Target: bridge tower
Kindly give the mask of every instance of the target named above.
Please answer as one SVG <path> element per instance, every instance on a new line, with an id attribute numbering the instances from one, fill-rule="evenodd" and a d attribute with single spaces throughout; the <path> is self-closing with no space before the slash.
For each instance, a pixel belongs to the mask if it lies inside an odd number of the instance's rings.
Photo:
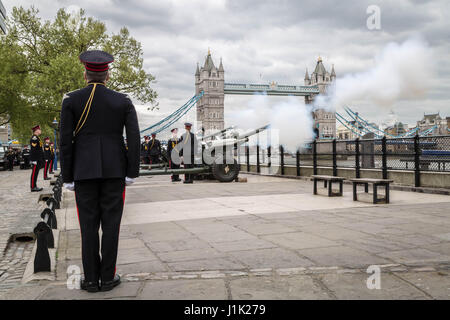
<path id="1" fill-rule="evenodd" d="M 195 84 L 196 94 L 198 94 L 202 91 L 204 91 L 204 95 L 197 103 L 197 116 L 198 128 L 204 128 L 205 132 L 221 130 L 224 129 L 224 69 L 221 58 L 219 68 L 216 67 L 212 59 L 210 50 L 209 49 L 203 67 L 199 68 L 198 62 L 195 77 Z"/>
<path id="2" fill-rule="evenodd" d="M 325 94 L 329 86 L 333 84 L 336 78 L 334 64 L 330 74 L 324 67 L 321 56 L 320 58 L 319 56 L 314 72 L 309 75 L 307 68 L 304 81 L 305 86 L 318 86 L 320 94 Z M 314 125 L 315 130 L 318 135 L 318 138 L 336 138 L 336 117 L 335 112 L 332 112 L 320 107 L 314 111 L 313 114 L 315 124 Z M 305 96 L 305 103 L 310 104 L 314 102 L 316 95 Z"/>

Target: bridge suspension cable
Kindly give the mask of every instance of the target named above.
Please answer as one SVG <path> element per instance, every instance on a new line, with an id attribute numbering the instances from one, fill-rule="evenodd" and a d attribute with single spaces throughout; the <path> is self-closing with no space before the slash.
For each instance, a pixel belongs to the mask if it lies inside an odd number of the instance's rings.
<path id="1" fill-rule="evenodd" d="M 159 133 L 165 130 L 169 127 L 176 122 L 189 111 L 192 109 L 192 108 L 204 94 L 203 91 L 198 94 L 194 96 L 189 100 L 185 104 L 168 116 L 159 121 L 151 126 L 144 129 L 139 132 L 142 134 L 146 132 L 151 130 L 152 133 Z"/>

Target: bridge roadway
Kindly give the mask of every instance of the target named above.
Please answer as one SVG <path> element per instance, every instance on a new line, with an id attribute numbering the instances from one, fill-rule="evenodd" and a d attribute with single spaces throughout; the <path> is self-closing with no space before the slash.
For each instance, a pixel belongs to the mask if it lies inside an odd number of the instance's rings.
<path id="1" fill-rule="evenodd" d="M 252 84 L 230 83 L 224 83 L 224 93 L 227 94 L 248 95 L 252 95 L 256 93 L 263 93 L 268 95 L 283 96 L 305 96 L 316 95 L 320 93 L 318 86 L 302 86 L 290 85 L 266 84 Z"/>
<path id="2" fill-rule="evenodd" d="M 192 185 L 172 184 L 167 176 L 140 177 L 135 185 L 127 188 L 126 205 L 122 226 L 117 270 L 124 280 L 120 287 L 108 293 L 89 294 L 78 290 L 68 290 L 65 286 L 67 266 L 81 265 L 80 236 L 73 194 L 66 192 L 64 215 L 59 243 L 56 282 L 44 282 L 10 292 L 8 297 L 51 299 L 96 299 L 100 298 L 161 299 L 413 299 L 450 299 L 450 214 L 450 196 L 393 191 L 391 197 L 392 205 L 374 205 L 362 202 L 353 202 L 347 185 L 343 198 L 329 198 L 322 196 L 312 196 L 312 182 L 271 177 L 248 176 L 248 182 L 223 184 L 211 181 L 199 181 Z M 381 265 L 381 290 L 369 290 L 366 286 L 368 265 Z"/>

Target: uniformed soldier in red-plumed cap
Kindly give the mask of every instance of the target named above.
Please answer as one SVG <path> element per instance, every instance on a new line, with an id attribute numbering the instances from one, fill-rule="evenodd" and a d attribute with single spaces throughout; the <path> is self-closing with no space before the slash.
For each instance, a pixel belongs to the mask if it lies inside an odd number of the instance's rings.
<path id="1" fill-rule="evenodd" d="M 60 138 L 61 170 L 66 188 L 74 190 L 79 218 L 82 242 L 82 254 L 84 277 L 81 282 L 81 288 L 90 292 L 109 291 L 120 283 L 120 277 L 116 273 L 116 265 L 120 225 L 125 199 L 125 186 L 131 184 L 139 174 L 140 148 L 140 134 L 135 107 L 127 95 L 109 89 L 105 86 L 109 78 L 109 66 L 114 60 L 110 54 L 102 51 L 87 51 L 80 55 L 80 61 L 86 66 L 84 76 L 87 83 L 86 87 L 67 94 L 63 98 L 61 115 Z M 100 256 L 99 229 L 102 226 L 101 252 Z M 128 149 L 126 149 L 123 135 L 125 127 Z"/>
<path id="2" fill-rule="evenodd" d="M 30 153 L 30 163 L 32 166 L 31 180 L 30 184 L 31 192 L 39 192 L 44 189 L 37 187 L 37 180 L 39 173 L 40 169 L 44 166 L 44 154 L 41 141 L 39 137 L 41 134 L 41 129 L 39 125 L 38 125 L 32 128 L 33 135 L 30 140 L 30 147 L 31 145 Z"/>

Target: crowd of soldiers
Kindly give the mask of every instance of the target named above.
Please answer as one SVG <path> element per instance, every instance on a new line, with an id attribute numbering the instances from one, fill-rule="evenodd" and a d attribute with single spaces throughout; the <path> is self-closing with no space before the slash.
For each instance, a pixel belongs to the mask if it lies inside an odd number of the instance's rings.
<path id="1" fill-rule="evenodd" d="M 156 137 L 156 133 L 152 133 L 151 137 L 147 136 L 144 137 L 144 141 L 141 145 L 141 163 L 150 165 L 159 164 L 162 158 L 165 157 L 168 162 L 170 169 L 180 169 L 180 164 L 182 163 L 186 169 L 194 167 L 194 161 L 197 149 L 197 140 L 194 134 L 190 132 L 192 127 L 192 123 L 186 122 L 185 125 L 186 132 L 179 139 L 178 134 L 178 128 L 174 128 L 171 130 L 172 136 L 167 142 L 167 155 L 164 156 L 161 147 L 161 142 Z M 187 184 L 192 184 L 194 179 L 194 174 L 186 173 L 184 183 Z M 181 181 L 178 174 L 173 174 L 171 177 L 172 182 L 177 182 Z M 183 153 L 186 149 L 186 154 L 191 154 L 186 159 L 183 157 Z M 179 146 L 182 142 L 184 146 Z"/>
<path id="2" fill-rule="evenodd" d="M 32 128 L 33 134 L 30 140 L 30 146 L 31 144 L 29 160 L 32 167 L 32 171 L 30 181 L 30 186 L 31 192 L 39 192 L 44 189 L 37 187 L 37 181 L 40 169 L 44 169 L 43 174 L 44 180 L 50 180 L 49 174 L 53 174 L 54 161 L 55 157 L 55 152 L 54 143 L 50 141 L 50 138 L 46 137 L 43 143 L 40 139 L 41 129 L 39 125 Z"/>

